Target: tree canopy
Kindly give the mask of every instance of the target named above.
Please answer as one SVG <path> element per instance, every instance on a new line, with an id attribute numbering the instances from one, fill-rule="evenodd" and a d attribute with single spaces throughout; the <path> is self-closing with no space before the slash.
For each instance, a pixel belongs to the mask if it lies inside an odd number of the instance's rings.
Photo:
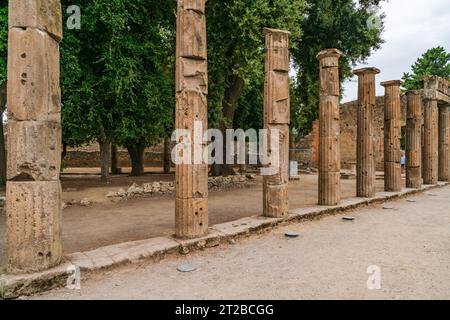
<path id="1" fill-rule="evenodd" d="M 446 79 L 450 79 L 450 53 L 447 53 L 443 47 L 439 46 L 438 47 L 432 48 L 428 50 L 419 58 L 417 60 L 411 68 L 411 72 L 404 73 L 402 79 L 404 82 L 403 87 L 406 91 L 422 89 L 423 87 L 423 78 L 426 76 L 438 76 Z"/>

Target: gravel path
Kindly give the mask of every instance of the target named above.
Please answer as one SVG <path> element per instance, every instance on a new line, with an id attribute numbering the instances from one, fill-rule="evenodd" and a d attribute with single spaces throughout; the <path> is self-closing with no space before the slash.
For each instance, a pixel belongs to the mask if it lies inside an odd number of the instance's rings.
<path id="1" fill-rule="evenodd" d="M 212 249 L 182 258 L 171 258 L 156 264 L 152 263 L 138 266 L 131 266 L 97 275 L 82 283 L 82 291 L 73 291 L 66 289 L 57 290 L 33 298 L 44 299 L 240 299 L 445 299 L 450 299 L 450 186 L 412 197 L 417 202 L 410 202 L 404 199 L 345 214 L 355 217 L 356 221 L 343 221 L 341 216 L 328 217 L 321 220 L 283 227 L 266 234 L 243 240 L 235 244 Z M 369 290 L 367 286 L 369 266 L 378 266 L 381 272 L 381 290 Z M 180 273 L 175 268 L 184 261 L 191 261 L 198 269 L 191 273 Z M 283 234 L 289 230 L 300 232 L 300 238 L 288 239 Z M 394 209 L 382 209 L 389 205 Z"/>

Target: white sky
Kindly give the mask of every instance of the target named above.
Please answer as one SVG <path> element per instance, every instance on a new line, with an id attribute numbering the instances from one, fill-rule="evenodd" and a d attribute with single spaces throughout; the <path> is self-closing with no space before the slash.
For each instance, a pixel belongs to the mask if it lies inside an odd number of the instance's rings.
<path id="1" fill-rule="evenodd" d="M 390 80 L 400 80 L 404 72 L 409 72 L 412 65 L 425 51 L 433 47 L 442 46 L 450 53 L 450 0 L 389 0 L 389 2 L 382 4 L 382 8 L 380 12 L 384 12 L 387 16 L 385 20 L 385 30 L 382 36 L 385 42 L 380 49 L 372 54 L 366 64 L 357 66 L 371 66 L 379 68 L 381 72 L 377 77 L 377 95 L 384 95 L 384 88 L 379 85 L 380 82 Z M 344 84 L 344 93 L 343 102 L 351 101 L 357 99 L 357 87 L 356 76 L 353 79 Z"/>

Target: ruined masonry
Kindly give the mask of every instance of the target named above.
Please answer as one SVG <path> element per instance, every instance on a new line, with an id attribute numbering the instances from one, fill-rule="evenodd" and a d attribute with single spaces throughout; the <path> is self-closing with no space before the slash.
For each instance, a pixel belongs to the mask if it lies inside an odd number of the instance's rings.
<path id="1" fill-rule="evenodd" d="M 289 162 L 289 134 L 290 112 L 289 59 L 289 37 L 290 33 L 286 31 L 270 29 L 264 29 L 266 44 L 264 107 L 264 128 L 269 130 L 267 141 L 267 153 L 268 159 L 271 159 L 271 154 L 275 152 L 279 152 L 279 163 L 271 163 L 270 165 L 278 168 L 277 173 L 272 175 L 264 176 L 263 183 L 263 208 L 264 216 L 269 217 L 283 217 L 288 214 L 289 206 L 288 202 Z M 279 134 L 279 143 L 273 151 L 270 141 L 271 130 L 278 130 Z"/>
<path id="2" fill-rule="evenodd" d="M 7 104 L 9 116 L 7 142 L 8 156 L 6 202 L 7 219 L 6 224 L 6 244 L 7 268 L 10 273 L 32 272 L 47 269 L 58 264 L 62 257 L 61 236 L 61 215 L 62 211 L 61 190 L 59 178 L 61 155 L 60 96 L 59 77 L 59 43 L 62 38 L 61 4 L 57 0 L 40 0 L 34 1 L 16 0 L 9 3 L 8 82 Z"/>
<path id="3" fill-rule="evenodd" d="M 394 80 L 394 81 L 381 82 L 381 85 L 385 87 L 385 106 L 384 137 L 384 158 L 385 168 L 384 172 L 385 176 L 384 180 L 385 184 L 385 191 L 390 192 L 399 192 L 402 188 L 402 171 L 400 162 L 401 158 L 401 110 L 400 91 L 401 81 Z"/>
<path id="4" fill-rule="evenodd" d="M 208 89 L 207 66 L 206 22 L 205 13 L 205 0 L 178 0 L 177 21 L 176 66 L 176 119 L 175 128 L 189 130 L 191 139 L 194 139 L 194 127 L 195 123 L 202 125 L 200 141 L 207 128 L 207 99 Z M 192 238 L 204 235 L 208 229 L 208 164 L 181 164 L 176 166 L 176 186 L 175 235 L 180 238 Z M 200 146 L 194 146 L 191 150 L 191 159 L 194 160 L 194 150 Z M 179 150 L 178 157 L 184 157 L 183 150 Z"/>
<path id="5" fill-rule="evenodd" d="M 358 76 L 359 83 L 358 96 L 357 131 L 357 196 L 360 197 L 370 198 L 375 196 L 375 169 L 373 143 L 373 127 L 372 110 L 376 104 L 375 87 L 375 75 L 381 72 L 376 68 L 363 68 L 354 70 L 354 74 Z"/>
<path id="6" fill-rule="evenodd" d="M 319 205 L 335 206 L 339 204 L 340 200 L 340 172 L 341 168 L 340 151 L 340 126 L 339 121 L 340 115 L 339 106 L 340 92 L 339 69 L 339 59 L 342 54 L 338 49 L 330 49 L 321 52 L 317 55 L 320 65 L 320 95 L 319 118 L 319 196 Z"/>

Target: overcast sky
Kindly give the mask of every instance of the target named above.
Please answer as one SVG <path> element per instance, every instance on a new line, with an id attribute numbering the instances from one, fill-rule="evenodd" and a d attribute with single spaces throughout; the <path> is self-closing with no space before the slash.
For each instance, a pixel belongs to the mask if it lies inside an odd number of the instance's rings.
<path id="1" fill-rule="evenodd" d="M 385 30 L 382 37 L 385 41 L 381 49 L 373 53 L 366 64 L 358 66 L 373 66 L 378 68 L 382 71 L 377 77 L 377 95 L 384 95 L 384 88 L 379 85 L 380 82 L 388 80 L 400 80 L 404 72 L 408 72 L 411 66 L 424 52 L 430 48 L 438 46 L 442 46 L 450 53 L 450 0 L 389 0 L 389 3 L 383 3 L 381 11 L 387 15 L 385 22 Z M 345 102 L 357 99 L 357 87 L 356 76 L 344 85 L 345 90 L 343 100 Z"/>

